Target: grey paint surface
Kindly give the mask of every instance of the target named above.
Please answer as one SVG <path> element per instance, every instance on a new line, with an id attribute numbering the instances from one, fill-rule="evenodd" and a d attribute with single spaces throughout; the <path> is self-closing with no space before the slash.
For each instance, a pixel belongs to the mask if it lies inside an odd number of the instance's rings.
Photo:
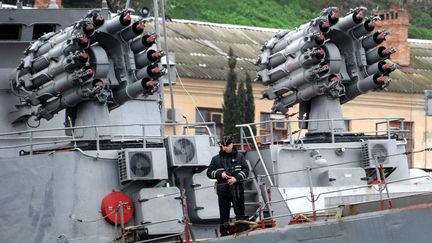
<path id="1" fill-rule="evenodd" d="M 4 205 L 0 213 L 3 223 L 0 227 L 0 242 L 33 242 L 37 243 L 48 242 L 54 242 L 57 237 L 64 234 L 69 240 L 76 239 L 80 242 L 105 242 L 114 239 L 114 227 L 103 220 L 92 223 L 80 223 L 73 219 L 92 220 L 101 219 L 100 209 L 102 198 L 114 190 L 119 190 L 116 160 L 95 159 L 84 156 L 78 152 L 66 152 L 58 151 L 50 155 L 26 156 L 0 160 L 0 183 L 4 186 L 0 187 L 0 203 Z"/>
<path id="2" fill-rule="evenodd" d="M 327 243 L 347 243 L 381 242 L 404 243 L 409 242 L 428 243 L 432 237 L 432 232 L 424 229 L 432 223 L 432 205 L 429 203 L 418 207 L 388 210 L 363 214 L 356 216 L 346 217 L 340 220 L 331 219 L 326 222 L 322 222 L 309 223 L 298 225 L 291 225 L 280 228 L 271 229 L 256 231 L 235 237 L 230 236 L 206 241 L 205 242 L 233 242 L 237 243 L 256 242 L 298 243 L 296 242 Z"/>

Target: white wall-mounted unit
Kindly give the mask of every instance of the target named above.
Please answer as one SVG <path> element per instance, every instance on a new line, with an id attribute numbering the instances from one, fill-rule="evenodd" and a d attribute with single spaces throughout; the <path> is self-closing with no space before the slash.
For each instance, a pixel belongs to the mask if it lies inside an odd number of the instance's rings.
<path id="1" fill-rule="evenodd" d="M 396 140 L 367 140 L 362 143 L 362 164 L 364 168 L 373 168 L 380 164 L 386 165 L 390 163 L 397 151 L 396 144 Z"/>
<path id="2" fill-rule="evenodd" d="M 118 162 L 119 176 L 120 183 L 124 183 L 129 181 L 144 180 L 159 180 L 168 179 L 167 163 L 166 158 L 166 152 L 165 148 L 152 148 L 146 149 L 141 148 L 137 149 L 124 149 L 119 152 Z"/>
<path id="3" fill-rule="evenodd" d="M 167 139 L 167 146 L 169 150 L 169 160 L 170 166 L 206 166 L 210 164 L 211 159 L 214 154 L 211 152 L 215 150 L 210 149 L 210 141 L 209 136 L 205 135 L 196 135 L 194 136 L 169 136 Z"/>

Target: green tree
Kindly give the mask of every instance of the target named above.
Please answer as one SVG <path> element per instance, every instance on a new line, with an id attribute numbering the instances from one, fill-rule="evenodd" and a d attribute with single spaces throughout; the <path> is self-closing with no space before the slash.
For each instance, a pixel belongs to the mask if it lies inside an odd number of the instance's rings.
<path id="1" fill-rule="evenodd" d="M 224 101 L 222 109 L 223 111 L 223 115 L 224 135 L 236 134 L 236 127 L 235 127 L 237 120 L 236 118 L 238 114 L 237 107 L 236 87 L 237 85 L 237 76 L 234 69 L 236 65 L 236 58 L 231 47 L 229 50 L 228 64 L 229 68 L 226 85 L 224 93 Z"/>
<path id="2" fill-rule="evenodd" d="M 244 112 L 245 116 L 245 123 L 254 123 L 255 121 L 255 109 L 254 98 L 253 94 L 252 81 L 250 76 L 249 73 L 246 73 L 246 78 L 245 82 L 246 90 L 246 108 Z M 252 126 L 254 134 L 256 134 L 256 127 L 254 126 Z"/>
<path id="3" fill-rule="evenodd" d="M 246 112 L 248 108 L 247 99 L 247 95 L 244 82 L 243 80 L 240 80 L 238 85 L 237 92 L 237 108 L 238 112 L 236 117 L 237 119 L 237 124 L 242 124 L 247 123 L 247 121 Z"/>

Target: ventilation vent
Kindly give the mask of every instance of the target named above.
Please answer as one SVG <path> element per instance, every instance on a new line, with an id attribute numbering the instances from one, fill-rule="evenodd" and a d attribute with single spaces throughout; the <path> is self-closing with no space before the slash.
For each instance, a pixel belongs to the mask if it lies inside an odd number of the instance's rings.
<path id="1" fill-rule="evenodd" d="M 119 154 L 118 160 L 119 178 L 121 183 L 137 180 L 160 180 L 168 178 L 167 173 L 166 153 L 164 148 L 154 148 L 152 149 L 125 149 L 120 151 Z"/>

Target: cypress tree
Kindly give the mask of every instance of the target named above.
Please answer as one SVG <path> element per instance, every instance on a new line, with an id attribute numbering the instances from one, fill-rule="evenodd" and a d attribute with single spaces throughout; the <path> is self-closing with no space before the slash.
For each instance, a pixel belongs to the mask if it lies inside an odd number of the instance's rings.
<path id="1" fill-rule="evenodd" d="M 247 99 L 247 95 L 244 83 L 246 83 L 242 80 L 240 80 L 238 85 L 237 92 L 237 111 L 238 109 L 237 118 L 237 124 L 241 124 L 248 123 L 247 121 L 246 112 L 248 108 Z"/>
<path id="2" fill-rule="evenodd" d="M 255 108 L 253 92 L 252 85 L 252 81 L 250 76 L 249 73 L 246 73 L 246 78 L 245 82 L 246 90 L 246 108 L 244 112 L 245 116 L 245 123 L 254 123 L 255 121 Z M 255 135 L 256 135 L 256 128 L 254 125 L 252 128 Z"/>
<path id="3" fill-rule="evenodd" d="M 235 127 L 237 120 L 236 118 L 237 114 L 237 99 L 236 94 L 237 78 L 236 74 L 234 70 L 236 65 L 236 59 L 233 51 L 230 46 L 229 52 L 228 63 L 229 68 L 226 85 L 224 93 L 224 102 L 222 107 L 223 113 L 223 125 L 224 135 L 231 135 L 237 133 L 237 128 Z"/>

